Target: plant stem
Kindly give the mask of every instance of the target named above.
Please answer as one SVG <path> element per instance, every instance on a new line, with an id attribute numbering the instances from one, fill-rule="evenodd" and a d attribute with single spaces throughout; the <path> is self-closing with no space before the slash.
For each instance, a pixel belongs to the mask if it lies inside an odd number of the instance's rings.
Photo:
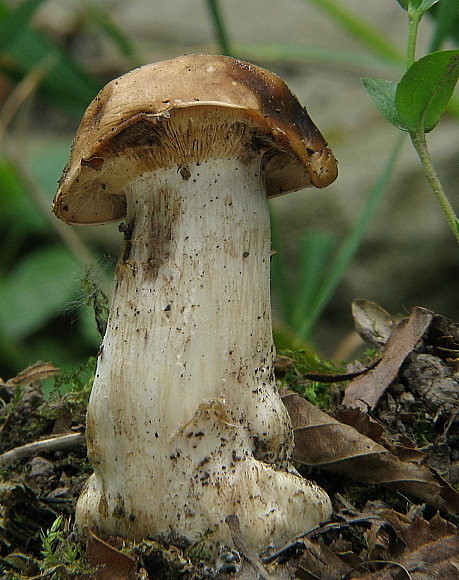
<path id="1" fill-rule="evenodd" d="M 425 175 L 437 198 L 455 238 L 459 243 L 459 238 L 458 219 L 453 208 L 444 191 L 434 166 L 427 146 L 426 135 L 422 128 L 417 131 L 410 134 L 413 145 L 421 161 Z"/>
<path id="2" fill-rule="evenodd" d="M 230 47 L 230 43 L 225 24 L 224 23 L 219 4 L 218 5 L 218 0 L 206 0 L 207 5 L 214 29 L 215 34 L 219 45 L 219 49 L 223 55 L 231 56 L 232 52 Z"/>
<path id="3" fill-rule="evenodd" d="M 419 25 L 422 15 L 417 12 L 419 11 L 412 11 L 408 10 L 409 20 L 409 26 L 407 47 L 406 60 L 408 70 L 414 62 L 415 58 L 417 36 Z"/>

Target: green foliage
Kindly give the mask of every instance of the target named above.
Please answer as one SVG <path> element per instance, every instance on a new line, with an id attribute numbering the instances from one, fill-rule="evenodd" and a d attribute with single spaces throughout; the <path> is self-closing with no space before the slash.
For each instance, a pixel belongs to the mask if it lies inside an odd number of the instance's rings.
<path id="1" fill-rule="evenodd" d="M 414 147 L 418 154 L 426 176 L 435 194 L 456 239 L 459 243 L 459 221 L 452 206 L 445 193 L 430 156 L 426 141 L 425 134 L 434 129 L 449 104 L 459 77 L 459 50 L 447 50 L 432 52 L 415 61 L 416 40 L 418 28 L 423 15 L 439 0 L 398 0 L 402 7 L 408 12 L 409 22 L 409 30 L 407 46 L 407 70 L 399 82 L 395 84 L 389 81 L 367 78 L 362 80 L 364 86 L 382 114 L 391 124 L 409 133 Z M 445 18 L 455 13 L 450 2 L 447 10 L 441 10 L 438 14 L 438 28 L 442 31 L 434 36 L 431 45 L 439 48 L 440 40 L 446 39 L 446 32 L 452 29 L 445 27 Z"/>
<path id="2" fill-rule="evenodd" d="M 449 102 L 459 77 L 459 50 L 448 50 L 428 54 L 411 65 L 398 84 L 395 96 L 395 107 L 403 127 L 408 131 L 413 132 L 420 131 L 429 132 L 437 125 Z"/>
<path id="3" fill-rule="evenodd" d="M 63 516 L 58 516 L 49 530 L 41 532 L 40 536 L 42 544 L 42 548 L 41 553 L 43 557 L 43 567 L 48 568 L 59 564 L 55 554 L 56 546 L 59 543 L 63 541 L 63 532 L 61 529 L 63 518 Z"/>
<path id="4" fill-rule="evenodd" d="M 97 361 L 96 357 L 90 357 L 87 362 L 81 365 L 77 370 L 71 371 L 60 371 L 53 379 L 53 385 L 49 396 L 51 401 L 56 400 L 62 400 L 62 402 L 69 410 L 72 416 L 86 410 L 92 387 Z"/>
<path id="5" fill-rule="evenodd" d="M 54 219 L 50 214 L 52 196 L 70 150 L 70 141 L 60 150 L 50 148 L 39 157 L 29 157 L 26 162 L 21 155 L 18 161 L 9 155 L 9 148 L 1 141 L 5 133 L 4 118 L 0 117 L 0 240 L 2 250 L 0 258 L 0 376 L 10 376 L 30 364 L 30 360 L 51 359 L 60 366 L 70 366 L 98 347 L 94 335 L 83 332 L 84 314 L 69 316 L 68 307 L 79 291 L 79 279 L 82 275 L 81 257 L 76 254 L 73 248 L 63 246 L 57 239 L 58 230 L 53 225 Z M 43 2 L 39 0 L 23 0 L 12 9 L 10 3 L 0 0 L 0 53 L 2 57 L 0 72 L 16 83 L 27 82 L 28 75 L 47 62 L 37 90 L 41 97 L 60 107 L 64 113 L 79 119 L 101 85 L 82 69 L 73 56 L 30 24 L 36 10 Z M 77 320 L 66 333 L 73 338 L 65 341 L 57 339 L 56 326 L 63 331 L 72 323 L 71 317 Z M 38 201 L 36 192 L 41 184 L 49 195 Z M 74 332 L 79 326 L 82 331 Z"/>
<path id="6" fill-rule="evenodd" d="M 386 119 L 397 128 L 410 132 L 430 132 L 438 123 L 450 100 L 459 76 L 459 50 L 450 50 L 431 53 L 414 62 L 401 79 L 399 83 L 382 79 L 368 78 L 363 78 L 362 83 L 379 110 Z"/>
<path id="7" fill-rule="evenodd" d="M 18 340 L 41 327 L 57 310 L 65 308 L 74 296 L 77 285 L 75 260 L 68 250 L 60 245 L 53 245 L 31 251 L 0 285 L 0 309 L 1 331 L 13 340 Z M 17 316 L 6 316 L 12 312 Z M 51 277 L 50 272 L 59 274 Z"/>
<path id="8" fill-rule="evenodd" d="M 326 374 L 335 375 L 345 373 L 345 365 L 338 362 L 322 358 L 317 355 L 311 356 L 310 351 L 305 349 L 300 349 L 296 350 L 285 350 L 281 353 L 292 360 L 292 368 L 287 371 L 281 385 L 290 388 L 303 396 L 313 404 L 323 409 L 330 409 L 331 405 L 331 383 L 323 382 L 316 380 L 308 380 L 303 377 L 307 374 Z M 336 383 L 339 387 L 341 383 Z"/>
<path id="9" fill-rule="evenodd" d="M 53 523 L 50 529 L 41 532 L 40 537 L 42 543 L 40 567 L 46 573 L 46 577 L 52 580 L 67 580 L 71 577 L 78 575 L 79 578 L 92 576 L 94 572 L 93 568 L 89 566 L 82 553 L 82 548 L 80 544 L 73 541 L 66 535 L 63 529 L 63 516 L 59 515 Z"/>
<path id="10" fill-rule="evenodd" d="M 373 100 L 377 108 L 388 122 L 400 129 L 404 129 L 405 128 L 399 116 L 395 102 L 395 98 L 398 85 L 396 82 L 384 79 L 370 78 L 361 78 L 364 87 Z"/>
<path id="11" fill-rule="evenodd" d="M 97 329 L 102 340 L 105 333 L 109 312 L 109 300 L 102 290 L 90 276 L 86 276 L 81 282 L 85 299 L 85 306 L 93 306 L 95 320 Z"/>
<path id="12" fill-rule="evenodd" d="M 425 12 L 440 0 L 397 0 L 402 7 L 403 8 L 408 11 L 414 12 L 418 11 L 421 15 Z"/>
<path id="13" fill-rule="evenodd" d="M 444 42 L 449 38 L 453 39 L 457 44 L 459 41 L 459 5 L 457 0 L 442 0 L 441 2 L 433 6 L 429 12 L 429 15 L 435 19 L 435 29 L 431 41 L 429 49 L 430 52 L 434 52 L 440 49 Z"/>
<path id="14" fill-rule="evenodd" d="M 101 87 L 87 72 L 82 69 L 75 59 L 42 33 L 35 30 L 29 25 L 32 17 L 42 0 L 24 0 L 13 11 L 7 1 L 0 1 L 0 31 L 6 34 L 0 34 L 0 53 L 7 53 L 13 60 L 13 64 L 6 64 L 4 60 L 0 66 L 0 71 L 16 81 L 22 78 L 38 65 L 48 59 L 53 65 L 43 80 L 39 91 L 46 97 L 75 118 L 80 118 L 89 102 Z"/>
<path id="15" fill-rule="evenodd" d="M 0 374 L 12 374 L 37 359 L 49 359 L 61 366 L 70 368 L 96 351 L 99 339 L 85 304 L 94 310 L 99 333 L 103 332 L 108 308 L 106 295 L 91 277 L 79 291 L 78 280 L 85 275 L 81 257 L 72 249 L 63 248 L 56 229 L 50 228 L 49 209 L 43 211 L 31 201 L 30 184 L 4 147 L 4 156 L 0 155 L 0 326 Z M 458 75 L 458 51 L 440 51 L 446 39 L 459 40 L 459 6 L 456 0 L 399 0 L 409 20 L 407 69 L 399 83 L 375 78 L 364 78 L 364 85 L 385 118 L 397 127 L 411 134 L 425 161 L 428 157 L 419 131 L 432 131 L 446 107 L 457 115 L 454 98 L 450 100 Z M 317 323 L 361 244 L 367 228 L 388 185 L 401 146 L 398 140 L 371 188 L 353 228 L 340 244 L 333 234 L 322 231 L 305 231 L 301 239 L 296 276 L 291 276 L 280 238 L 272 245 L 279 253 L 273 257 L 273 293 L 282 309 L 281 329 L 276 333 L 284 345 L 297 347 L 314 340 Z M 0 71 L 17 84 L 46 63 L 42 79 L 36 88 L 39 96 L 77 121 L 103 83 L 81 65 L 70 50 L 33 26 L 32 19 L 44 0 L 23 0 L 13 5 L 5 0 L 0 0 Z M 382 66 L 391 73 L 402 70 L 404 57 L 382 32 L 368 22 L 363 11 L 354 12 L 337 0 L 303 0 L 321 11 L 359 45 L 359 50 L 331 50 L 320 46 L 292 45 L 287 37 L 281 44 L 264 43 L 241 45 L 231 35 L 224 17 L 227 6 L 217 0 L 203 0 L 219 51 L 251 60 L 306 61 L 334 66 Z M 81 4 L 81 15 L 90 22 L 90 31 L 106 39 L 130 67 L 142 63 L 134 41 L 112 18 L 110 12 L 93 0 L 87 0 Z M 49 208 L 55 185 L 70 149 L 70 143 L 64 143 L 24 162 L 34 181 L 46 191 L 45 207 Z M 434 23 L 430 54 L 414 61 L 417 26 L 426 12 Z M 444 201 L 451 226 L 459 239 L 459 220 Z M 79 304 L 69 316 L 68 305 L 79 298 Z M 275 215 L 273 229 L 276 237 Z"/>
<path id="16" fill-rule="evenodd" d="M 24 0 L 4 18 L 0 25 L 0 52 L 4 51 L 14 42 L 15 38 L 25 32 L 31 19 L 40 5 L 43 4 L 44 0 Z"/>

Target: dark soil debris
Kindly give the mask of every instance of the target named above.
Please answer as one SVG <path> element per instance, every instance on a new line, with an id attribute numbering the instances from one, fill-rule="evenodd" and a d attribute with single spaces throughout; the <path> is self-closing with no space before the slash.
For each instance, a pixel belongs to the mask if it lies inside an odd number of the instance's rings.
<path id="1" fill-rule="evenodd" d="M 305 580 L 396 579 L 459 578 L 459 493 L 459 325 L 423 309 L 414 309 L 409 318 L 399 322 L 375 304 L 359 301 L 353 309 L 357 328 L 373 349 L 371 356 L 351 364 L 318 361 L 314 367 L 303 353 L 286 353 L 277 360 L 276 375 L 294 426 L 296 442 L 294 458 L 304 476 L 314 480 L 327 490 L 335 507 L 332 521 L 296 540 L 276 554 L 261 555 L 249 553 L 237 522 L 230 520 L 235 545 L 222 552 L 216 561 L 209 561 L 204 542 L 194 546 L 180 537 L 150 538 L 131 546 L 121 538 L 99 538 L 90 533 L 87 545 L 77 538 L 72 527 L 76 500 L 90 472 L 82 432 L 94 364 L 71 377 L 58 375 L 56 386 L 68 385 L 68 395 L 42 396 L 42 381 L 58 371 L 48 364 L 37 364 L 0 386 L 0 579 L 31 579 L 156 580 L 171 579 L 266 580 L 299 578 Z M 54 447 L 54 441 L 77 435 L 70 447 Z M 47 444 L 37 453 L 32 446 L 38 440 Z"/>

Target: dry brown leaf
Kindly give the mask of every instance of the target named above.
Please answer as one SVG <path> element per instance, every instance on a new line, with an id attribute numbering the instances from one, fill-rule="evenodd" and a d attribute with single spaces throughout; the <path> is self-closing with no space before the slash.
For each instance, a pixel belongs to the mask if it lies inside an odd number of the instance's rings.
<path id="1" fill-rule="evenodd" d="M 99 538 L 90 531 L 88 531 L 88 535 L 87 554 L 90 565 L 96 567 L 97 570 L 92 577 L 92 580 L 133 580 L 138 576 L 135 574 L 136 564 L 136 560 L 131 556 L 118 550 L 114 547 Z"/>
<path id="2" fill-rule="evenodd" d="M 339 422 L 310 403 L 296 393 L 288 392 L 282 398 L 291 418 L 295 437 L 294 460 L 304 464 L 317 466 L 362 482 L 383 485 L 411 495 L 440 509 L 445 509 L 452 514 L 459 510 L 459 495 L 442 480 L 425 466 L 417 463 L 401 461 L 384 447 L 358 432 L 352 427 Z"/>
<path id="3" fill-rule="evenodd" d="M 408 570 L 413 580 L 431 580 L 434 578 L 437 580 L 452 580 L 459 577 L 459 536 L 455 535 L 424 544 L 414 551 L 407 551 L 401 560 L 401 564 Z"/>
<path id="4" fill-rule="evenodd" d="M 358 408 L 344 407 L 338 407 L 334 413 L 335 418 L 342 423 L 349 425 L 357 430 L 361 434 L 366 436 L 376 442 L 380 442 L 384 434 L 384 430 L 381 424 L 372 419 L 367 413 Z"/>
<path id="5" fill-rule="evenodd" d="M 428 327 L 434 315 L 431 311 L 418 307 L 414 307 L 409 318 L 403 320 L 393 331 L 386 345 L 382 359 L 373 369 L 351 381 L 346 389 L 343 401 L 343 406 L 373 409 L 385 391 L 396 378 L 402 363 L 418 342 Z"/>
<path id="6" fill-rule="evenodd" d="M 453 524 L 445 520 L 437 513 L 430 521 L 418 516 L 414 521 L 412 525 L 403 527 L 405 529 L 400 529 L 399 533 L 401 538 L 404 542 L 409 550 L 414 550 L 423 545 L 455 534 L 457 530 Z"/>
<path id="7" fill-rule="evenodd" d="M 353 563 L 351 572 L 347 576 L 343 573 L 339 578 L 357 578 L 369 580 L 425 580 L 433 578 L 448 579 L 458 578 L 459 564 L 459 546 L 455 526 L 443 519 L 437 514 L 429 521 L 419 516 L 419 510 L 406 514 L 401 514 L 384 506 L 381 502 L 368 502 L 361 514 L 360 521 L 368 524 L 361 529 L 366 539 L 367 549 L 360 552 L 358 560 Z M 327 569 L 324 565 L 316 577 L 321 579 L 328 578 L 334 580 L 336 576 L 326 575 Z M 359 520 L 353 520 L 348 523 L 356 524 Z M 328 561 L 325 555 L 321 560 Z M 316 553 L 319 548 L 315 547 Z"/>
<path id="8" fill-rule="evenodd" d="M 17 376 L 7 381 L 5 385 L 12 386 L 19 386 L 28 385 L 35 382 L 44 380 L 53 376 L 60 370 L 49 363 L 39 362 L 21 371 Z"/>
<path id="9" fill-rule="evenodd" d="M 362 580 L 390 580 L 406 578 L 412 580 L 453 580 L 459 578 L 459 537 L 457 535 L 444 538 L 421 545 L 418 549 L 411 551 L 407 550 L 402 557 L 397 561 L 398 566 L 394 565 L 378 572 L 374 572 L 363 576 L 357 576 Z M 398 574 L 404 570 L 404 575 Z"/>
<path id="10" fill-rule="evenodd" d="M 416 510 L 412 513 L 402 514 L 386 507 L 382 502 L 367 503 L 361 516 L 370 516 L 377 517 L 382 522 L 389 525 L 395 532 L 398 540 L 403 542 L 404 547 L 410 551 L 417 549 L 424 544 L 454 535 L 457 531 L 456 526 L 444 519 L 437 513 L 429 520 L 421 516 L 419 510 Z M 391 554 L 392 559 L 395 554 Z"/>
<path id="11" fill-rule="evenodd" d="M 352 313 L 354 320 L 355 329 L 363 340 L 381 349 L 387 342 L 396 324 L 396 322 L 389 313 L 376 303 L 368 300 L 360 299 L 355 299 L 352 304 Z"/>
<path id="12" fill-rule="evenodd" d="M 344 563 L 333 551 L 323 544 L 315 543 L 307 539 L 303 539 L 305 546 L 305 551 L 298 564 L 295 576 L 301 580 L 340 580 L 350 571 L 351 567 Z"/>

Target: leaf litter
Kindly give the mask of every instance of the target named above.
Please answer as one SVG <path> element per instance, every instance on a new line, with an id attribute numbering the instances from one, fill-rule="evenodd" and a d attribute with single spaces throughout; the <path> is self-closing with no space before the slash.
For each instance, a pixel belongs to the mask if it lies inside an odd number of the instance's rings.
<path id="1" fill-rule="evenodd" d="M 84 397 L 74 392 L 51 401 L 42 396 L 41 382 L 58 371 L 51 364 L 36 364 L 5 383 L 0 378 L 0 463 L 1 467 L 0 496 L 0 579 L 79 578 L 128 580 L 161 578 L 205 579 L 301 579 L 305 580 L 398 579 L 459 578 L 459 420 L 459 325 L 428 310 L 417 307 L 401 321 L 373 303 L 361 299 L 352 304 L 356 330 L 371 348 L 379 350 L 369 358 L 345 366 L 323 365 L 306 371 L 291 352 L 277 357 L 276 374 L 294 428 L 295 440 L 294 459 L 301 473 L 326 488 L 335 507 L 332 520 L 296 540 L 275 554 L 256 554 L 248 550 L 237 520 L 230 514 L 228 520 L 234 543 L 211 565 L 202 545 L 192 545 L 183 538 L 149 538 L 136 545 L 129 545 L 120 538 L 99 538 L 90 531 L 87 546 L 74 536 L 73 519 L 76 499 L 90 472 L 81 435 L 84 425 L 84 409 L 75 402 Z M 43 542 L 59 517 L 62 521 L 48 553 L 43 551 Z M 323 408 L 313 405 L 300 392 L 311 393 L 318 389 L 328 396 L 316 398 Z M 74 445 L 59 447 L 58 440 L 76 435 Z M 83 384 L 81 392 L 87 398 L 88 389 Z"/>

